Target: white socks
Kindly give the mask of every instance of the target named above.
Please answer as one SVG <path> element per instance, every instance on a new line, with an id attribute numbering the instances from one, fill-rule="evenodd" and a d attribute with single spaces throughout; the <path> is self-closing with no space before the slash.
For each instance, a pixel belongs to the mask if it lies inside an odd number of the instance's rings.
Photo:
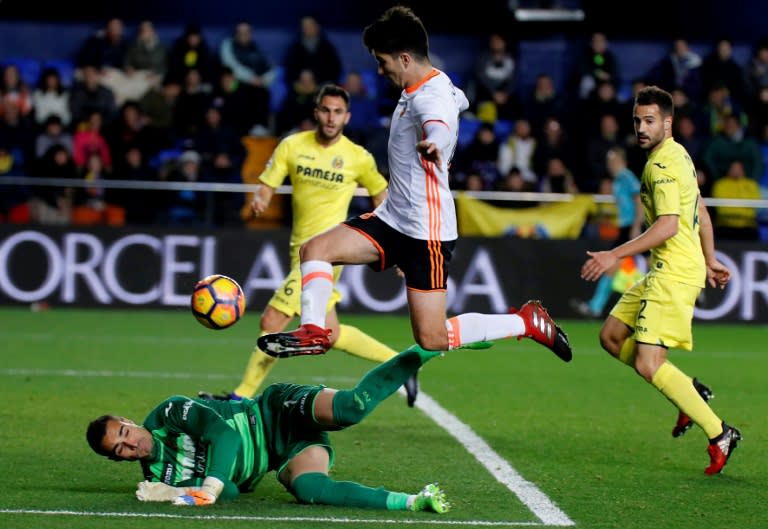
<path id="1" fill-rule="evenodd" d="M 302 282 L 301 301 L 301 324 L 313 324 L 325 328 L 325 320 L 327 304 L 333 290 L 333 269 L 331 264 L 324 261 L 313 260 L 301 263 Z"/>

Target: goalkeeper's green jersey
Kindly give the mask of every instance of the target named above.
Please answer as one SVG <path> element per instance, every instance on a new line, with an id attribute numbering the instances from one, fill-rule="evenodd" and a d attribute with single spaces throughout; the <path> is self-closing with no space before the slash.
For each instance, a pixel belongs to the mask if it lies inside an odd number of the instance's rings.
<path id="1" fill-rule="evenodd" d="M 231 498 L 239 493 L 252 490 L 268 471 L 282 469 L 291 457 L 310 445 L 324 445 L 333 457 L 327 436 L 320 426 L 307 428 L 288 413 L 300 401 L 311 403 L 321 387 L 275 384 L 254 400 L 230 401 L 216 401 L 177 396 L 166 399 L 150 412 L 143 425 L 154 437 L 153 455 L 141 462 L 145 479 L 175 486 L 199 486 L 207 475 L 221 480 L 225 485 L 222 498 Z"/>

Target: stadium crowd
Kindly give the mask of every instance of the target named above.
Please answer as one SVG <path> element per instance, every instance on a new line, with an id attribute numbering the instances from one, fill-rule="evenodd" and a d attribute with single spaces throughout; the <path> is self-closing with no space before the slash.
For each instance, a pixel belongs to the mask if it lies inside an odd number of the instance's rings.
<path id="1" fill-rule="evenodd" d="M 304 16 L 293 42 L 283 51 L 281 64 L 273 64 L 259 45 L 259 34 L 246 22 L 239 22 L 222 42 L 207 42 L 204 28 L 191 24 L 169 43 L 160 39 L 151 21 L 142 21 L 130 32 L 120 18 L 110 19 L 98 32 L 83 39 L 70 73 L 54 66 L 44 68 L 35 83 L 25 82 L 16 63 L 3 62 L 0 83 L 0 176 L 48 177 L 87 180 L 89 187 L 3 186 L 0 195 L 0 222 L 58 224 L 165 224 L 237 226 L 244 222 L 244 195 L 232 193 L 126 190 L 99 186 L 100 181 L 117 180 L 241 183 L 250 152 L 265 145 L 248 138 L 277 138 L 313 127 L 314 95 L 322 84 L 336 81 L 350 92 L 352 117 L 345 134 L 371 151 L 386 176 L 387 124 L 398 90 L 376 85 L 376 77 L 346 68 L 337 49 L 316 18 Z M 610 177 L 605 155 L 616 146 L 626 149 L 629 169 L 639 176 L 646 158 L 636 144 L 631 117 L 634 92 L 653 83 L 673 93 L 676 107 L 674 138 L 693 156 L 704 197 L 758 199 L 768 184 L 768 40 L 755 43 L 749 61 L 742 63 L 734 59 L 732 42 L 724 38 L 713 42 L 709 53 L 697 54 L 682 37 L 670 43 L 669 49 L 641 79 L 622 78 L 622 62 L 604 33 L 594 32 L 560 87 L 545 63 L 530 87 L 520 82 L 518 44 L 502 33 L 492 34 L 473 65 L 455 75 L 471 102 L 461 120 L 460 141 L 452 166 L 453 189 L 605 194 Z M 755 208 L 714 208 L 717 237 L 758 240 L 759 224 Z M 433 57 L 436 65 L 456 74 L 437 57 Z M 535 203 L 513 202 L 511 208 Z"/>

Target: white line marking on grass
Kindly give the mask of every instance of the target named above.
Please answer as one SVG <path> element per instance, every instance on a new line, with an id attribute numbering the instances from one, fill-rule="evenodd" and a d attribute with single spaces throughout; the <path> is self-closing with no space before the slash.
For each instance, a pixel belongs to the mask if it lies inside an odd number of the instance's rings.
<path id="1" fill-rule="evenodd" d="M 553 526 L 572 526 L 576 524 L 562 511 L 540 490 L 532 483 L 526 480 L 504 459 L 499 455 L 479 436 L 467 425 L 445 409 L 428 395 L 420 391 L 415 405 L 454 438 L 489 471 L 492 476 L 504 485 L 546 525 Z"/>
<path id="2" fill-rule="evenodd" d="M 110 378 L 114 377 L 127 378 L 170 379 L 215 380 L 229 380 L 234 381 L 239 379 L 242 374 L 200 373 L 166 372 L 124 371 L 104 370 L 45 369 L 13 368 L 0 369 L 0 376 L 41 376 L 78 377 L 101 377 Z M 355 383 L 360 379 L 347 376 L 313 376 L 308 378 L 302 377 L 303 384 L 308 382 L 321 383 L 330 381 L 348 383 Z M 292 381 L 288 379 L 283 381 Z"/>
<path id="3" fill-rule="evenodd" d="M 406 519 L 364 519 L 340 517 L 307 517 L 283 516 L 214 515 L 189 516 L 174 514 L 152 513 L 98 512 L 51 510 L 17 509 L 0 509 L 0 514 L 58 515 L 63 516 L 107 517 L 126 518 L 167 519 L 233 521 L 265 521 L 288 522 L 308 522 L 354 524 L 420 525 L 485 527 L 534 526 L 539 525 L 532 522 L 470 520 Z"/>

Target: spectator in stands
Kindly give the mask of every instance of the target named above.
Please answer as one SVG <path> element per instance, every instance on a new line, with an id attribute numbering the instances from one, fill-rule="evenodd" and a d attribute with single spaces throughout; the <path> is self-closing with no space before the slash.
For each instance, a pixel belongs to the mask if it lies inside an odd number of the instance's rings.
<path id="1" fill-rule="evenodd" d="M 241 140 L 241 135 L 230 125 L 224 122 L 222 113 L 217 101 L 215 100 L 206 112 L 204 122 L 193 139 L 193 143 L 205 164 L 211 164 L 218 153 L 226 153 L 232 165 L 240 166 L 243 162 L 245 157 L 245 150 Z"/>
<path id="2" fill-rule="evenodd" d="M 539 135 L 533 157 L 533 170 L 537 175 L 542 174 L 546 171 L 549 160 L 555 158 L 560 158 L 567 167 L 576 168 L 577 152 L 576 154 L 573 141 L 571 141 L 559 120 L 553 117 L 549 117 L 545 122 Z M 583 153 L 579 154 L 583 157 Z"/>
<path id="3" fill-rule="evenodd" d="M 698 119 L 698 116 L 701 111 L 701 105 L 697 102 L 692 101 L 683 89 L 678 88 L 671 91 L 671 93 L 675 107 L 675 115 L 676 119 L 683 117 L 689 117 L 693 119 Z M 629 114 L 631 116 L 631 110 Z M 707 135 L 706 131 L 704 134 Z"/>
<path id="4" fill-rule="evenodd" d="M 758 240 L 757 214 L 756 209 L 752 207 L 716 206 L 714 224 L 715 234 L 718 239 L 743 240 Z M 758 183 L 746 174 L 744 165 L 741 160 L 736 159 L 731 162 L 725 175 L 716 179 L 712 187 L 712 197 L 726 199 L 748 199 L 759 200 L 761 195 Z"/>
<path id="5" fill-rule="evenodd" d="M 56 115 L 63 126 L 68 127 L 71 121 L 71 117 L 69 105 L 70 96 L 69 91 L 64 87 L 59 71 L 53 67 L 48 67 L 43 69 L 38 80 L 37 86 L 32 95 L 32 104 L 34 111 L 35 122 L 39 125 L 44 125 L 50 116 Z"/>
<path id="6" fill-rule="evenodd" d="M 127 101 L 121 107 L 117 118 L 111 123 L 105 127 L 104 136 L 107 141 L 112 157 L 116 160 L 122 159 L 126 150 L 135 147 L 141 150 L 145 156 L 150 156 L 157 151 L 154 135 L 150 129 L 146 127 L 148 120 L 143 114 L 138 103 L 134 101 Z"/>
<path id="7" fill-rule="evenodd" d="M 16 168 L 24 173 L 28 170 L 31 161 L 34 155 L 34 144 L 35 132 L 31 118 L 25 118 L 21 114 L 18 106 L 12 102 L 8 102 L 4 105 L 2 114 L 0 117 L 0 144 L 4 145 L 13 155 L 15 160 L 14 164 Z"/>
<path id="8" fill-rule="evenodd" d="M 30 212 L 33 221 L 42 224 L 49 224 L 60 225 L 69 224 L 72 210 L 73 188 L 57 186 L 34 186 L 33 195 L 30 201 Z M 64 146 L 56 144 L 50 147 L 41 160 L 36 176 L 44 178 L 78 179 L 78 173 L 70 153 Z"/>
<path id="9" fill-rule="evenodd" d="M 350 118 L 344 130 L 345 135 L 355 142 L 364 145 L 368 142 L 369 138 L 381 130 L 380 118 L 377 108 L 378 103 L 365 85 L 361 73 L 355 70 L 350 70 L 345 77 L 341 87 L 346 89 L 350 98 L 349 102 Z"/>
<path id="10" fill-rule="evenodd" d="M 301 72 L 297 81 L 293 84 L 291 89 L 286 96 L 276 116 L 276 132 L 280 137 L 294 130 L 311 130 L 314 126 L 314 119 L 315 95 L 319 87 L 312 71 L 308 69 Z"/>
<path id="11" fill-rule="evenodd" d="M 5 108 L 9 106 L 15 106 L 20 117 L 24 119 L 30 116 L 33 108 L 32 95 L 31 91 L 21 78 L 19 70 L 17 66 L 13 64 L 6 64 L 3 68 L 0 83 L 0 114 L 3 114 Z"/>
<path id="12" fill-rule="evenodd" d="M 155 140 L 157 149 L 162 149 L 171 146 L 175 140 L 175 132 L 173 128 L 176 102 L 181 90 L 181 84 L 172 77 L 167 77 L 162 81 L 162 86 L 150 89 L 139 101 L 139 105 L 147 121 L 147 128 L 152 131 L 152 136 Z"/>
<path id="13" fill-rule="evenodd" d="M 104 224 L 112 226 L 122 226 L 125 222 L 125 209 L 113 202 L 113 197 L 117 194 L 115 188 L 109 189 L 104 187 L 103 182 L 112 178 L 111 170 L 107 167 L 98 152 L 90 152 L 85 164 L 78 172 L 80 178 L 90 184 L 85 187 L 77 187 L 75 190 L 71 220 L 73 224 L 84 225 L 91 225 Z"/>
<path id="14" fill-rule="evenodd" d="M 748 123 L 748 118 L 743 107 L 731 98 L 727 87 L 722 83 L 717 83 L 708 91 L 707 100 L 704 104 L 700 106 L 695 118 L 697 127 L 700 130 L 707 136 L 714 136 L 722 132 L 725 126 L 725 119 L 730 116 L 735 116 L 745 127 Z"/>
<path id="15" fill-rule="evenodd" d="M 682 88 L 693 100 L 699 100 L 702 95 L 702 86 L 701 71 L 702 59 L 700 55 L 690 49 L 687 39 L 679 38 L 672 43 L 671 51 L 653 67 L 647 76 L 648 84 L 655 84 L 670 92 L 676 88 Z"/>
<path id="16" fill-rule="evenodd" d="M 241 226 L 242 222 L 240 213 L 245 201 L 246 194 L 231 192 L 216 192 L 211 194 L 210 207 L 212 207 L 212 219 L 215 226 L 222 227 Z M 217 183 L 232 184 L 239 184 L 243 183 L 240 171 L 241 162 L 232 158 L 228 152 L 223 151 L 213 153 L 206 172 L 210 180 Z"/>
<path id="17" fill-rule="evenodd" d="M 473 64 L 473 72 L 469 89 L 478 118 L 484 121 L 494 123 L 496 119 L 513 120 L 519 116 L 520 108 L 517 91 L 516 62 L 514 57 L 508 46 L 507 39 L 500 33 L 491 33 L 488 42 L 488 47 L 479 54 Z"/>
<path id="18" fill-rule="evenodd" d="M 748 78 L 748 84 L 752 97 L 755 97 L 761 88 L 768 87 L 768 39 L 764 39 L 757 43 L 747 68 Z"/>
<path id="19" fill-rule="evenodd" d="M 680 117 L 676 117 L 673 123 L 673 136 L 676 142 L 680 143 L 686 150 L 696 165 L 700 159 L 702 151 L 702 147 L 704 142 L 697 131 L 695 122 L 691 117 L 684 115 Z"/>
<path id="20" fill-rule="evenodd" d="M 534 185 L 525 181 L 517 167 L 512 167 L 507 175 L 498 182 L 497 190 L 500 191 L 523 193 L 535 192 L 537 191 Z M 507 200 L 498 202 L 499 206 L 510 208 L 525 208 L 537 206 L 538 202 L 522 200 Z"/>
<path id="21" fill-rule="evenodd" d="M 716 42 L 714 49 L 704 57 L 701 68 L 702 85 L 704 93 L 708 93 L 711 88 L 721 83 L 726 86 L 731 97 L 743 107 L 747 101 L 747 87 L 744 69 L 733 57 L 733 48 L 732 43 L 729 39 L 723 38 Z"/>
<path id="22" fill-rule="evenodd" d="M 129 43 L 126 53 L 123 69 L 125 76 L 121 83 L 131 85 L 131 90 L 124 86 L 121 91 L 124 95 L 124 100 L 138 100 L 152 87 L 158 85 L 166 74 L 168 50 L 159 38 L 152 22 L 145 20 L 139 24 L 136 37 Z"/>
<path id="23" fill-rule="evenodd" d="M 114 94 L 112 90 L 102 85 L 98 68 L 90 63 L 81 66 L 81 79 L 75 83 L 70 92 L 69 107 L 72 118 L 72 123 L 76 125 L 81 122 L 87 120 L 89 115 L 95 112 L 100 112 L 106 122 L 110 121 L 117 111 L 117 107 Z"/>
<path id="24" fill-rule="evenodd" d="M 763 159 L 761 150 L 757 142 L 754 138 L 745 135 L 745 130 L 737 116 L 731 115 L 726 117 L 723 132 L 712 138 L 703 149 L 702 158 L 707 173 L 712 177 L 716 178 L 727 173 L 733 161 L 738 159 L 742 163 L 747 176 L 756 182 L 761 180 L 763 172 Z"/>
<path id="25" fill-rule="evenodd" d="M 540 176 L 538 186 L 538 191 L 545 193 L 578 193 L 579 189 L 571 171 L 560 158 L 551 158 L 548 162 L 545 173 Z"/>
<path id="26" fill-rule="evenodd" d="M 154 220 L 157 212 L 159 192 L 142 189 L 121 189 L 112 195 L 113 202 L 124 209 L 126 223 L 144 225 L 151 224 Z M 135 147 L 131 147 L 123 151 L 123 157 L 116 159 L 113 176 L 114 180 L 135 181 L 158 181 L 157 174 L 148 164 L 144 155 L 141 150 Z"/>
<path id="27" fill-rule="evenodd" d="M 129 42 L 125 34 L 124 22 L 119 18 L 111 18 L 104 27 L 87 39 L 79 51 L 75 62 L 82 75 L 85 67 L 91 65 L 95 66 L 99 75 L 99 82 L 111 91 L 118 106 L 131 97 L 139 97 L 147 87 L 142 76 L 126 70 L 125 63 Z"/>
<path id="28" fill-rule="evenodd" d="M 189 70 L 196 70 L 204 82 L 212 82 L 217 59 L 202 34 L 199 24 L 188 24 L 181 35 L 174 40 L 169 51 L 167 63 L 167 78 L 181 85 L 184 81 Z"/>
<path id="29" fill-rule="evenodd" d="M 204 122 L 204 116 L 211 103 L 211 86 L 205 83 L 197 70 L 191 68 L 186 74 L 183 87 L 175 101 L 173 119 L 173 128 L 177 137 L 181 139 L 188 139 L 195 136 Z"/>
<path id="30" fill-rule="evenodd" d="M 103 132 L 103 119 L 101 113 L 97 111 L 92 111 L 87 120 L 79 125 L 73 137 L 73 158 L 76 166 L 81 170 L 86 164 L 91 154 L 95 153 L 99 155 L 101 163 L 110 169 L 112 162 L 112 158 L 110 149 Z"/>
<path id="31" fill-rule="evenodd" d="M 255 125 L 265 129 L 269 126 L 270 110 L 270 91 L 263 87 L 258 87 L 251 84 L 242 82 L 235 77 L 234 72 L 229 66 L 223 66 L 220 71 L 218 81 L 213 90 L 213 103 L 220 111 L 222 121 L 236 132 L 240 136 L 245 136 Z"/>
<path id="32" fill-rule="evenodd" d="M 251 25 L 241 21 L 235 26 L 233 35 L 223 40 L 220 47 L 219 56 L 221 63 L 231 69 L 236 79 L 240 82 L 251 86 L 254 90 L 265 92 L 267 101 L 270 87 L 274 81 L 277 72 L 254 39 Z"/>
<path id="33" fill-rule="evenodd" d="M 757 138 L 761 137 L 763 132 L 768 124 L 768 85 L 760 88 L 755 98 L 751 101 L 749 115 L 749 124 L 748 133 Z"/>
<path id="34" fill-rule="evenodd" d="M 158 84 L 165 76 L 167 69 L 168 51 L 165 45 L 160 39 L 152 22 L 146 20 L 139 23 L 136 38 L 129 44 L 125 58 L 125 69 L 140 72 L 144 72 L 151 77 L 150 81 L 152 85 Z"/>
<path id="35" fill-rule="evenodd" d="M 87 66 L 94 66 L 100 71 L 107 69 L 123 69 L 125 57 L 128 46 L 124 31 L 124 25 L 122 19 L 114 17 L 108 20 L 105 25 L 85 40 L 76 54 L 76 67 L 81 69 Z"/>
<path id="36" fill-rule="evenodd" d="M 320 23 L 314 15 L 305 15 L 300 20 L 300 28 L 299 33 L 289 45 L 286 51 L 282 62 L 285 72 L 285 83 L 289 90 L 300 78 L 305 70 L 311 71 L 318 86 L 328 83 L 336 84 L 340 82 L 343 66 L 336 47 L 324 32 Z"/>
<path id="37" fill-rule="evenodd" d="M 524 180 L 529 183 L 535 184 L 539 181 L 533 170 L 533 160 L 535 151 L 537 147 L 537 141 L 532 134 L 530 123 L 527 119 L 521 118 L 515 121 L 513 133 L 508 137 L 507 141 L 502 144 L 499 150 L 498 161 L 498 169 L 500 174 L 507 174 L 513 166 L 519 169 Z"/>
<path id="38" fill-rule="evenodd" d="M 599 82 L 596 87 L 586 99 L 580 101 L 578 109 L 579 121 L 579 128 L 587 139 L 601 135 L 602 118 L 606 115 L 611 115 L 619 123 L 627 121 L 626 119 L 620 119 L 625 108 L 619 100 L 614 83 L 610 81 Z M 601 168 L 605 166 L 603 153 L 600 164 Z M 625 131 L 620 130 L 619 134 L 624 137 Z"/>
<path id="39" fill-rule="evenodd" d="M 477 175 L 481 180 L 480 189 L 492 189 L 497 186 L 501 176 L 497 164 L 499 155 L 500 143 L 495 132 L 494 125 L 490 123 L 482 123 L 471 140 L 465 147 L 458 150 L 452 163 L 451 179 L 456 188 L 464 188 L 469 189 L 469 175 Z"/>
<path id="40" fill-rule="evenodd" d="M 552 76 L 546 73 L 539 73 L 536 78 L 532 93 L 523 107 L 522 114 L 531 124 L 532 130 L 539 134 L 544 130 L 545 124 L 550 118 L 555 118 L 559 123 L 565 116 L 565 102 L 563 98 L 557 91 Z"/>
<path id="41" fill-rule="evenodd" d="M 612 148 L 623 146 L 623 140 L 620 133 L 617 119 L 611 114 L 606 114 L 601 118 L 599 136 L 591 138 L 586 143 L 586 162 L 585 171 L 579 175 L 578 185 L 583 192 L 596 193 L 601 180 L 610 176 L 606 163 L 607 154 Z"/>
<path id="42" fill-rule="evenodd" d="M 580 99 L 587 99 L 599 84 L 609 82 L 616 85 L 620 82 L 619 67 L 617 57 L 609 47 L 609 42 L 605 33 L 601 32 L 594 32 L 590 37 L 589 43 L 575 63 L 573 76 L 574 80 L 573 86 L 577 88 Z"/>
<path id="43" fill-rule="evenodd" d="M 160 192 L 161 200 L 160 214 L 158 219 L 160 223 L 168 225 L 188 225 L 201 224 L 204 218 L 206 205 L 206 193 L 193 190 L 169 191 Z M 180 182 L 191 183 L 198 182 L 201 178 L 201 157 L 195 150 L 185 150 L 179 158 L 176 167 L 170 171 L 165 180 L 171 182 Z"/>
<path id="44" fill-rule="evenodd" d="M 21 173 L 16 169 L 14 155 L 4 145 L 0 144 L 0 223 L 4 222 L 17 223 L 28 223 L 30 219 L 29 199 L 31 195 L 29 188 L 26 186 L 12 185 L 3 185 L 2 182 L 4 176 L 17 176 Z"/>
<path id="45" fill-rule="evenodd" d="M 66 148 L 69 153 L 73 154 L 73 140 L 72 136 L 65 128 L 60 117 L 55 113 L 46 119 L 41 133 L 36 136 L 34 153 L 37 160 L 42 159 L 46 152 L 54 145 L 60 145 Z"/>

